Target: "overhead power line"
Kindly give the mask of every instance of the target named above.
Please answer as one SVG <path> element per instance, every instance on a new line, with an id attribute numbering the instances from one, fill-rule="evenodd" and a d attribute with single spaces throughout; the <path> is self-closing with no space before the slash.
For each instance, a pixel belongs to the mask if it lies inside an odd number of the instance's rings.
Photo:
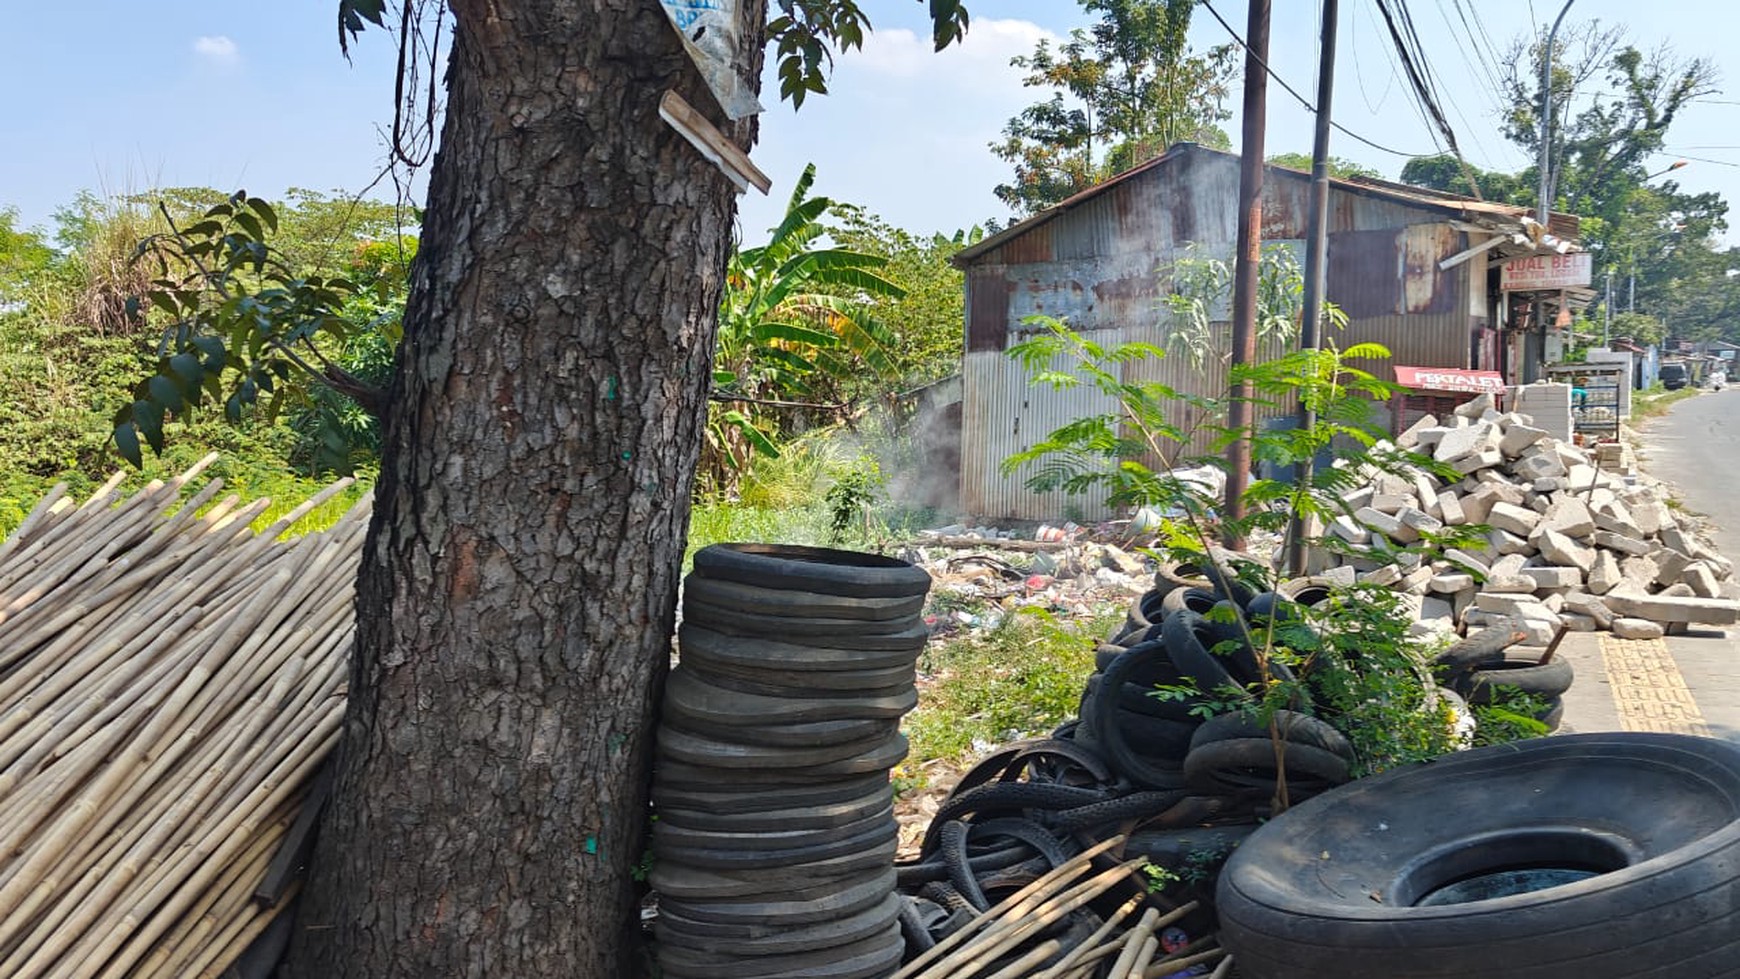
<path id="1" fill-rule="evenodd" d="M 1377 6 L 1395 45 L 1406 75 L 1424 111 L 1442 134 L 1461 167 L 1475 197 L 1480 200 L 1481 195 L 1473 172 L 1459 146 L 1453 129 L 1439 101 L 1431 70 L 1408 9 L 1405 0 L 1377 0 Z"/>
<path id="2" fill-rule="evenodd" d="M 1228 23 L 1213 6 L 1210 0 L 1199 1 L 1245 52 L 1263 68 L 1267 75 L 1283 88 L 1308 111 L 1315 113 L 1317 108 L 1283 79 L 1261 58 L 1251 51 L 1243 38 Z M 1410 158 L 1433 155 L 1426 153 L 1411 153 L 1383 145 L 1365 137 L 1332 120 L 1331 125 L 1345 135 L 1374 149 L 1398 156 Z"/>

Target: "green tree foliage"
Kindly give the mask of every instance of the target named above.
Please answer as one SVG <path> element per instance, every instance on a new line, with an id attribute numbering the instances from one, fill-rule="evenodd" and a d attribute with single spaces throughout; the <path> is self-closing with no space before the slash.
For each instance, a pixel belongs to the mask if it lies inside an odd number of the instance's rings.
<path id="1" fill-rule="evenodd" d="M 1344 158 L 1331 156 L 1328 161 L 1329 172 L 1332 177 L 1346 179 L 1365 177 L 1374 178 L 1381 178 L 1382 174 L 1377 170 Z M 1280 166 L 1309 173 L 1313 168 L 1311 155 L 1307 153 L 1295 153 L 1274 154 L 1268 157 L 1266 162 L 1271 165 Z"/>
<path id="2" fill-rule="evenodd" d="M 1619 312 L 1612 316 L 1607 328 L 1609 336 L 1616 338 L 1624 338 L 1645 346 L 1659 343 L 1666 338 L 1666 325 L 1658 318 L 1644 313 L 1628 312 Z"/>
<path id="3" fill-rule="evenodd" d="M 1466 168 L 1451 154 L 1441 154 L 1433 156 L 1412 158 L 1401 168 L 1400 179 L 1405 183 L 1437 190 L 1501 203 L 1532 204 L 1536 194 L 1534 186 L 1519 175 L 1483 170 L 1470 164 Z M 1474 179 L 1474 186 L 1469 181 L 1470 173 Z"/>
<path id="4" fill-rule="evenodd" d="M 1197 53 L 1188 48 L 1187 33 L 1194 0 L 1082 0 L 1083 10 L 1100 18 L 1088 30 L 1078 29 L 1056 47 L 1042 40 L 1031 55 L 1014 58 L 1012 64 L 1028 72 L 1023 84 L 1052 92 L 1011 120 L 991 151 L 1016 167 L 1013 181 L 995 188 L 998 198 L 1020 213 L 1032 213 L 1159 154 L 1175 142 L 1190 140 L 1224 148 L 1229 141 L 1218 125 L 1231 117 L 1226 102 L 1235 69 L 1234 49 L 1228 44 Z"/>
<path id="5" fill-rule="evenodd" d="M 720 313 L 715 360 L 715 389 L 702 465 L 703 490 L 727 491 L 752 451 L 776 455 L 775 437 L 793 432 L 799 423 L 837 417 L 865 376 L 887 382 L 899 377 L 895 338 L 880 318 L 882 302 L 903 299 L 906 291 L 882 275 L 888 259 L 828 243 L 826 219 L 835 205 L 831 198 L 810 195 L 816 172 L 811 164 L 796 183 L 783 218 L 764 245 L 737 250 L 729 261 Z"/>
<path id="6" fill-rule="evenodd" d="M 982 228 L 975 227 L 945 235 L 938 232 L 927 237 L 896 228 L 856 206 L 841 205 L 834 208 L 839 218 L 828 234 L 844 248 L 885 259 L 879 274 L 903 289 L 905 295 L 880 302 L 878 315 L 893 337 L 901 388 L 914 387 L 958 372 L 963 345 L 964 297 L 961 272 L 950 263 L 954 255 L 985 237 Z"/>
<path id="7" fill-rule="evenodd" d="M 18 212 L 12 208 L 0 208 L 0 316 L 6 315 L 9 308 L 24 303 L 28 294 L 43 284 L 55 264 L 56 254 L 40 230 L 17 228 Z"/>

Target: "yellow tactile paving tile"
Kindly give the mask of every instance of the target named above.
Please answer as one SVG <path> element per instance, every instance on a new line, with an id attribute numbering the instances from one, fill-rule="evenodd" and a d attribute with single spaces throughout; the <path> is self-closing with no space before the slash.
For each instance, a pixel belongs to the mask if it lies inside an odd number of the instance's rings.
<path id="1" fill-rule="evenodd" d="M 1600 640 L 1603 660 L 1609 684 L 1624 730 L 1690 734 L 1708 736 L 1710 732 L 1683 676 L 1669 653 L 1664 640 L 1625 640 L 1603 635 Z"/>

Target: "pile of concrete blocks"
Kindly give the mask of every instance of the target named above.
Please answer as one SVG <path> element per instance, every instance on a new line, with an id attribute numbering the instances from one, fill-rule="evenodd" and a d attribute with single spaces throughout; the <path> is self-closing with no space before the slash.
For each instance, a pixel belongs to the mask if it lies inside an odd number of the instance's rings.
<path id="1" fill-rule="evenodd" d="M 1691 624 L 1726 626 L 1740 621 L 1740 588 L 1733 580 L 1733 563 L 1678 519 L 1657 490 L 1605 469 L 1588 451 L 1554 438 L 1521 413 L 1500 414 L 1483 395 L 1457 408 L 1450 419 L 1423 418 L 1399 437 L 1395 446 L 1445 463 L 1462 477 L 1449 483 L 1417 469 L 1404 476 L 1368 469 L 1362 487 L 1346 496 L 1348 511 L 1321 531 L 1337 545 L 1312 547 L 1307 573 L 1328 585 L 1364 582 L 1391 587 L 1409 596 L 1423 631 L 1463 632 L 1507 618 L 1520 623 L 1535 644 L 1548 644 L 1560 630 L 1609 630 L 1623 638 L 1653 638 Z M 1430 561 L 1408 546 L 1451 526 L 1485 525 L 1480 546 L 1444 549 Z"/>

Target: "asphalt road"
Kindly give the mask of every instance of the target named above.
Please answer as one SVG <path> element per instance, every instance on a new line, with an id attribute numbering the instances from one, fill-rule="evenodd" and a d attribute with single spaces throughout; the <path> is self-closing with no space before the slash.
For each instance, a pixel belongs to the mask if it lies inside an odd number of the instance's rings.
<path id="1" fill-rule="evenodd" d="M 1740 388 L 1731 387 L 1719 392 L 1707 392 L 1672 406 L 1667 415 L 1646 422 L 1642 429 L 1643 469 L 1677 487 L 1680 500 L 1689 509 L 1710 519 L 1708 531 L 1724 556 L 1740 562 Z"/>
<path id="2" fill-rule="evenodd" d="M 1657 641 L 1618 641 L 1599 633 L 1568 633 L 1559 655 L 1572 663 L 1578 677 L 1565 698 L 1565 730 L 1585 732 L 1623 730 L 1703 734 L 1740 742 L 1740 628 L 1714 629 L 1706 627 Z M 1684 507 L 1708 518 L 1707 533 L 1725 556 L 1740 561 L 1740 388 L 1708 393 L 1675 404 L 1667 415 L 1643 424 L 1640 450 L 1642 469 L 1670 484 Z"/>

